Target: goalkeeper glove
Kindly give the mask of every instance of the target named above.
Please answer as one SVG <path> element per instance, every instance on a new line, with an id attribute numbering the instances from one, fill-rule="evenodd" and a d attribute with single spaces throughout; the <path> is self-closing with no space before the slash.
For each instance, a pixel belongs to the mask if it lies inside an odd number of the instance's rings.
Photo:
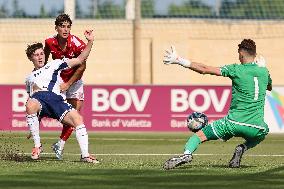
<path id="1" fill-rule="evenodd" d="M 167 65 L 172 64 L 177 64 L 181 65 L 185 67 L 190 67 L 191 61 L 184 58 L 178 56 L 174 46 L 171 46 L 171 50 L 166 50 L 166 52 L 164 56 L 163 62 Z"/>
<path id="2" fill-rule="evenodd" d="M 260 55 L 255 58 L 255 63 L 260 67 L 266 67 L 266 62 L 263 56 Z"/>

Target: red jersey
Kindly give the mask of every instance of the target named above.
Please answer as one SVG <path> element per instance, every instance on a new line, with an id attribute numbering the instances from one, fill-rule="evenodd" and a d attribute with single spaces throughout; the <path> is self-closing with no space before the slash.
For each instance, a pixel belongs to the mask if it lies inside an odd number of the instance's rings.
<path id="1" fill-rule="evenodd" d="M 45 48 L 49 50 L 52 56 L 52 59 L 75 58 L 79 56 L 84 49 L 85 49 L 86 45 L 82 40 L 77 37 L 73 35 L 69 34 L 67 41 L 67 45 L 65 50 L 63 51 L 59 45 L 57 38 L 57 35 L 51 37 L 46 39 L 45 42 Z M 67 69 L 62 71 L 60 76 L 64 82 L 67 82 L 72 76 L 75 72 L 78 67 L 74 67 L 74 68 Z"/>

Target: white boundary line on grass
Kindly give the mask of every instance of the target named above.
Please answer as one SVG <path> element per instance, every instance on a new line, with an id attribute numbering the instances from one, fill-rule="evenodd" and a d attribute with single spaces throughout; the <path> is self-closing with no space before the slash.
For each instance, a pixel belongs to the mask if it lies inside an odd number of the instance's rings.
<path id="1" fill-rule="evenodd" d="M 126 154 L 121 153 L 115 154 L 105 153 L 101 153 L 103 154 L 94 154 L 97 156 L 170 156 L 181 155 L 179 154 Z M 284 157 L 284 154 L 248 154 L 244 156 L 255 157 Z M 230 156 L 233 154 L 194 154 L 194 156 Z M 82 154 L 68 153 L 64 153 L 65 155 L 74 156 L 79 156 Z M 54 155 L 54 153 L 42 153 L 40 154 L 47 155 Z M 31 153 L 24 153 L 25 155 L 29 155 Z"/>
<path id="2" fill-rule="evenodd" d="M 177 139 L 179 138 L 156 138 L 158 139 L 152 138 L 118 138 L 105 138 L 97 137 L 93 136 L 95 137 L 89 137 L 89 141 L 91 138 L 91 140 L 114 141 L 183 141 L 187 140 L 183 138 Z M 58 140 L 58 137 L 41 137 L 41 139 L 52 140 Z M 243 139 L 233 138 L 234 139 L 230 139 L 229 142 L 232 141 L 244 141 Z M 274 142 L 279 142 L 284 141 L 284 139 L 274 140 L 269 140 L 268 138 L 269 141 Z M 21 138 L 26 139 L 26 136 L 13 136 L 13 138 Z M 9 136 L 3 136 L 0 138 L 12 138 Z M 70 138 L 67 140 L 76 140 L 76 138 L 72 137 L 74 138 Z"/>

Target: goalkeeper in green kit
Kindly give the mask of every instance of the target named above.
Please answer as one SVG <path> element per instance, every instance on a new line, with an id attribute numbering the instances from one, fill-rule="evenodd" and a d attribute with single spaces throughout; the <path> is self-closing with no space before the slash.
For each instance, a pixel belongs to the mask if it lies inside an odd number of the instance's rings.
<path id="1" fill-rule="evenodd" d="M 192 161 L 192 153 L 196 150 L 200 143 L 207 141 L 220 139 L 226 141 L 233 137 L 241 137 L 245 139 L 244 143 L 237 146 L 233 156 L 229 163 L 229 167 L 234 168 L 240 167 L 240 164 L 243 153 L 247 150 L 254 147 L 262 141 L 268 133 L 269 129 L 267 125 L 264 121 L 264 109 L 266 90 L 272 91 L 272 81 L 268 70 L 265 66 L 265 61 L 263 57 L 256 58 L 256 46 L 254 41 L 250 39 L 244 39 L 238 46 L 239 59 L 241 64 L 236 64 L 226 65 L 222 67 L 214 67 L 205 65 L 201 63 L 194 62 L 178 56 L 174 47 L 172 45 L 171 50 L 167 50 L 163 60 L 164 64 L 177 64 L 201 74 L 209 74 L 218 76 L 229 77 L 232 81 L 232 96 L 230 108 L 228 114 L 223 118 L 215 121 L 211 123 L 195 133 L 192 137 L 189 138 L 185 146 L 184 154 L 167 160 L 164 165 L 164 170 L 172 169 L 181 165 Z"/>

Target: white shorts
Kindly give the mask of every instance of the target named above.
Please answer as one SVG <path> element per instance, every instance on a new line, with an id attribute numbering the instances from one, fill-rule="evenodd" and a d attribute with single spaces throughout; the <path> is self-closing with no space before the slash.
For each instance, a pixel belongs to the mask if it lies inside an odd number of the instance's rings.
<path id="1" fill-rule="evenodd" d="M 84 99 L 84 94 L 83 83 L 82 79 L 79 80 L 73 83 L 70 87 L 66 92 L 66 99 L 77 99 L 83 101 Z"/>

